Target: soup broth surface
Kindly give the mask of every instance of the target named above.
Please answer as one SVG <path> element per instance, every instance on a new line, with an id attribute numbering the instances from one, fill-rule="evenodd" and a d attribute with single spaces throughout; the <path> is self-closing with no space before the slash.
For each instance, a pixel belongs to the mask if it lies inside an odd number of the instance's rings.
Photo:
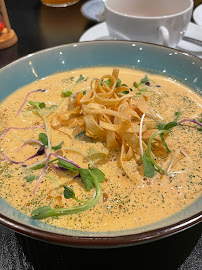
<path id="1" fill-rule="evenodd" d="M 202 142 L 200 128 L 189 121 L 179 126 L 174 127 L 169 135 L 169 144 L 175 154 L 180 148 L 186 152 L 189 158 L 183 156 L 178 162 L 174 162 L 171 171 L 181 171 L 183 172 L 167 175 L 156 172 L 155 176 L 151 178 L 142 176 L 135 181 L 130 178 L 135 168 L 133 163 L 128 162 L 128 176 L 119 165 L 120 152 L 119 148 L 109 150 L 107 155 L 95 164 L 105 175 L 105 181 L 101 183 L 102 193 L 98 203 L 93 207 L 82 213 L 49 218 L 42 220 L 52 225 L 74 230 L 89 231 L 113 231 L 124 230 L 143 226 L 160 221 L 178 212 L 188 206 L 201 195 L 201 169 L 202 165 L 201 156 Z M 79 151 L 87 154 L 90 148 L 102 153 L 107 149 L 104 141 L 97 139 L 87 138 L 82 134 L 70 136 L 70 127 L 63 128 L 61 132 L 50 127 L 55 113 L 67 111 L 68 104 L 77 92 L 85 93 L 89 91 L 91 80 L 112 73 L 112 67 L 96 67 L 75 70 L 55 74 L 26 86 L 18 90 L 3 101 L 0 107 L 0 131 L 2 135 L 10 127 L 39 127 L 34 129 L 12 129 L 0 140 L 0 150 L 12 160 L 21 161 L 35 154 L 39 147 L 37 143 L 31 143 L 21 148 L 24 143 L 29 140 L 38 140 L 39 134 L 45 132 L 43 118 L 31 109 L 29 102 L 44 102 L 46 106 L 46 116 L 52 146 L 58 146 L 62 141 L 61 148 L 55 152 L 73 161 L 83 168 L 88 168 L 89 163 Z M 57 171 L 50 166 L 37 188 L 35 194 L 33 194 L 37 179 L 44 169 L 30 170 L 20 164 L 11 163 L 1 155 L 0 172 L 0 196 L 16 208 L 29 216 L 33 210 L 45 205 L 50 205 L 54 208 L 72 207 L 80 204 L 72 199 L 65 199 L 64 194 L 64 185 L 72 188 L 79 200 L 88 200 L 94 193 L 94 189 L 86 191 L 80 178 L 73 178 L 77 174 L 69 171 Z M 149 106 L 167 123 L 172 121 L 176 111 L 180 111 L 180 119 L 201 119 L 201 98 L 185 86 L 169 78 L 157 75 L 147 74 L 160 87 L 156 87 L 159 93 L 151 91 L 145 92 L 148 98 Z M 126 84 L 135 91 L 134 81 L 138 82 L 146 76 L 144 72 L 126 68 L 120 68 L 119 77 L 122 83 Z M 28 93 L 37 89 L 46 89 L 46 92 L 34 92 L 29 95 L 20 113 L 16 116 Z M 29 160 L 23 164 L 29 166 L 43 159 L 43 155 Z M 70 97 L 62 98 L 61 92 L 65 89 L 71 91 Z M 30 174 L 37 178 L 30 181 Z M 74 78 L 84 78 L 79 81 L 75 82 Z M 68 149 L 73 147 L 77 152 Z M 58 109 L 54 111 L 54 106 Z M 139 99 L 138 94 L 135 98 Z"/>

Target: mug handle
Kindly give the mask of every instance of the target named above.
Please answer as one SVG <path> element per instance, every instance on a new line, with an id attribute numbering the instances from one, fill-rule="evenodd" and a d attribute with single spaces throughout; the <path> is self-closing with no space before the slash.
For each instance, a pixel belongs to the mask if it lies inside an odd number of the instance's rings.
<path id="1" fill-rule="evenodd" d="M 160 26 L 159 29 L 160 33 L 162 36 L 162 41 L 163 39 L 162 45 L 167 46 L 169 46 L 169 33 L 168 29 L 164 26 Z"/>

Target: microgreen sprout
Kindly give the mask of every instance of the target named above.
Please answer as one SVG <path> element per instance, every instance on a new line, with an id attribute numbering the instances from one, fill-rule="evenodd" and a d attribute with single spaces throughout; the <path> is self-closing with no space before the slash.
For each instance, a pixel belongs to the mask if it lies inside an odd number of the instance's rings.
<path id="1" fill-rule="evenodd" d="M 46 107 L 45 103 L 41 102 L 35 102 L 29 101 L 29 104 L 36 108 L 37 109 L 39 114 L 41 115 L 43 119 L 45 124 L 47 137 L 48 143 L 47 142 L 49 152 L 51 151 L 51 147 L 50 138 L 48 125 L 45 113 L 43 112 L 42 108 L 45 108 Z"/>
<path id="2" fill-rule="evenodd" d="M 184 119 L 180 120 L 177 124 L 179 125 L 183 123 L 184 122 L 191 122 L 196 124 L 202 127 L 202 123 L 200 121 L 193 119 Z"/>
<path id="3" fill-rule="evenodd" d="M 31 91 L 27 94 L 23 102 L 23 103 L 19 109 L 16 115 L 17 117 L 24 106 L 30 94 L 37 92 L 46 92 L 46 90 L 38 89 L 37 90 Z"/>
<path id="4" fill-rule="evenodd" d="M 63 89 L 62 93 L 63 97 L 68 97 L 72 95 L 72 91 L 66 90 L 68 89 Z"/>
<path id="5" fill-rule="evenodd" d="M 160 171 L 165 174 L 166 173 L 165 170 L 160 167 L 153 159 L 151 155 L 151 148 L 152 142 L 157 135 L 166 134 L 168 134 L 170 130 L 160 130 L 158 131 L 151 136 L 148 142 L 146 156 L 147 154 L 148 159 L 150 162 L 152 164 Z M 145 173 L 145 169 L 144 167 L 144 171 Z M 147 176 L 146 174 L 145 176 Z"/>
<path id="6" fill-rule="evenodd" d="M 37 180 L 37 176 L 33 175 L 27 175 L 29 176 L 25 176 L 25 178 L 27 182 L 31 182 L 35 180 L 36 178 Z"/>
<path id="7" fill-rule="evenodd" d="M 65 199 L 69 199 L 71 198 L 80 203 L 87 203 L 87 201 L 85 201 L 78 199 L 75 195 L 75 194 L 74 190 L 69 187 L 65 185 L 63 185 L 64 189 L 64 195 Z"/>
<path id="8" fill-rule="evenodd" d="M 83 82 L 83 81 L 87 81 L 88 78 L 85 78 L 85 76 L 81 74 L 80 73 L 78 80 L 77 78 L 76 83 Z"/>
<path id="9" fill-rule="evenodd" d="M 40 128 L 44 128 L 44 126 L 35 126 L 31 127 L 22 128 L 18 127 L 12 127 L 8 128 L 5 132 L 2 133 L 4 134 L 1 134 L 0 139 L 1 140 L 9 131 L 13 129 L 14 130 L 32 130 Z M 5 159 L 14 164 L 22 164 L 29 159 L 35 156 L 35 155 L 29 158 L 24 160 L 25 161 L 15 161 L 11 159 L 5 154 L 0 150 L 0 153 L 4 158 Z M 35 140 L 31 140 L 33 141 L 29 141 L 32 142 L 38 142 Z M 28 143 L 24 143 L 22 147 L 20 149 L 25 145 Z M 17 152 L 19 150 L 18 148 Z"/>
<path id="10" fill-rule="evenodd" d="M 147 152 L 145 153 L 144 153 L 143 157 L 144 175 L 148 177 L 153 177 L 155 173 L 155 168 L 164 174 L 166 173 L 164 169 L 159 166 L 154 160 L 151 155 L 151 150 L 152 142 L 156 136 L 160 135 L 163 144 L 165 147 L 168 155 L 169 152 L 170 154 L 170 150 L 167 145 L 164 138 L 164 135 L 169 133 L 173 127 L 177 126 L 178 123 L 177 122 L 180 116 L 180 112 L 175 112 L 175 116 L 174 121 L 167 123 L 158 122 L 157 126 L 159 130 L 151 136 L 148 142 L 147 148 Z"/>
<path id="11" fill-rule="evenodd" d="M 61 149 L 62 147 L 62 143 L 63 145 L 64 141 L 61 141 L 58 145 L 54 146 L 52 146 L 52 149 L 55 151 L 57 151 Z"/>
<path id="12" fill-rule="evenodd" d="M 49 145 L 48 144 L 48 136 L 44 133 L 40 133 L 39 136 L 39 141 L 45 146 Z M 54 149 L 52 150 L 57 151 L 61 149 L 62 148 L 62 144 L 65 142 L 64 141 L 60 142 L 58 145 L 52 146 L 51 145 L 51 149 Z"/>
<path id="13" fill-rule="evenodd" d="M 46 134 L 44 133 L 40 133 L 39 136 L 39 140 L 43 145 L 47 146 L 48 144 L 48 138 Z"/>
<path id="14" fill-rule="evenodd" d="M 158 122 L 157 127 L 159 130 L 151 136 L 148 142 L 147 149 L 147 151 L 143 156 L 144 175 L 148 177 L 153 177 L 154 175 L 154 171 L 155 167 L 156 169 L 164 174 L 167 174 L 164 169 L 159 166 L 153 159 L 151 155 L 151 148 L 152 142 L 156 136 L 160 136 L 164 145 L 168 154 L 169 153 L 171 152 L 173 156 L 173 151 L 170 151 L 165 141 L 164 136 L 166 134 L 170 134 L 168 133 L 172 130 L 171 129 L 183 123 L 188 121 L 196 124 L 200 126 L 202 126 L 202 122 L 201 124 L 198 120 L 192 119 L 183 119 L 179 121 L 178 121 L 181 114 L 179 111 L 176 111 L 174 116 L 175 116 L 174 120 L 168 123 Z"/>
<path id="15" fill-rule="evenodd" d="M 149 90 L 153 91 L 159 94 L 161 93 L 155 89 L 156 85 L 156 83 L 154 81 L 149 78 L 147 74 L 145 74 L 145 77 L 141 79 L 139 83 L 138 84 L 135 80 L 135 82 L 133 82 L 133 86 L 137 89 L 136 95 L 142 95 L 142 93 L 147 92 Z"/>
<path id="16" fill-rule="evenodd" d="M 103 81 L 109 88 L 111 84 L 111 79 L 106 79 L 108 80 Z M 121 81 L 118 77 L 117 79 L 116 88 L 121 87 L 119 86 L 124 86 L 122 85 L 121 85 Z"/>
<path id="17" fill-rule="evenodd" d="M 88 78 L 85 78 L 85 76 L 81 74 L 80 75 L 74 78 L 75 77 L 71 77 L 66 80 L 63 81 L 66 82 L 70 82 L 70 85 L 69 83 L 68 88 L 64 88 L 62 91 L 62 95 L 64 98 L 68 97 L 72 95 L 73 91 L 72 91 L 75 85 L 82 82 L 87 81 Z"/>
<path id="18" fill-rule="evenodd" d="M 80 200 L 76 198 L 74 191 L 70 188 L 66 186 L 64 186 L 64 194 L 65 198 L 69 199 L 70 198 L 76 199 L 76 201 L 80 203 L 79 205 L 74 207 L 68 208 L 58 208 L 54 209 L 50 206 L 43 206 L 38 208 L 33 211 L 32 210 L 31 217 L 34 219 L 44 219 L 50 217 L 57 217 L 63 215 L 70 215 L 79 213 L 87 210 L 93 207 L 98 201 L 101 195 L 102 189 L 101 191 L 100 181 L 103 181 L 103 176 L 104 174 L 98 169 L 95 171 L 96 170 L 88 168 L 90 169 L 82 169 L 88 171 L 87 175 L 91 177 L 90 179 L 94 186 L 96 191 L 92 197 L 86 201 L 80 201 Z M 82 175 L 84 176 L 81 176 L 82 180 L 85 181 L 86 176 Z"/>

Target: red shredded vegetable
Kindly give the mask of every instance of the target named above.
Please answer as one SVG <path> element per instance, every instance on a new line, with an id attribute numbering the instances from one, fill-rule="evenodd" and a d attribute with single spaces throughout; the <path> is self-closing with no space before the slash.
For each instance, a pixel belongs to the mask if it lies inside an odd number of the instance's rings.
<path id="1" fill-rule="evenodd" d="M 15 131 L 16 129 L 19 130 L 27 130 L 31 129 L 44 128 L 44 126 L 36 126 L 34 127 L 27 127 L 23 128 L 17 127 L 12 127 L 8 128 L 0 137 L 0 141 L 10 130 L 14 129 Z M 5 159 L 12 163 L 17 164 L 21 164 L 25 162 L 26 161 L 31 158 L 31 157 L 23 161 L 18 162 L 11 159 L 5 154 L 0 150 L 0 153 L 4 158 Z M 21 148 L 28 143 L 26 142 Z M 41 142 L 40 143 L 41 145 Z"/>
<path id="2" fill-rule="evenodd" d="M 184 122 L 188 122 L 186 121 L 192 122 L 196 124 L 197 124 L 202 127 L 202 123 L 197 120 L 193 119 L 183 119 L 179 121 L 178 124 L 179 125 Z"/>
<path id="3" fill-rule="evenodd" d="M 28 92 L 28 93 L 25 98 L 23 103 L 19 109 L 16 115 L 17 117 L 25 104 L 30 94 L 37 92 L 44 92 L 47 90 L 38 89 L 33 91 Z"/>

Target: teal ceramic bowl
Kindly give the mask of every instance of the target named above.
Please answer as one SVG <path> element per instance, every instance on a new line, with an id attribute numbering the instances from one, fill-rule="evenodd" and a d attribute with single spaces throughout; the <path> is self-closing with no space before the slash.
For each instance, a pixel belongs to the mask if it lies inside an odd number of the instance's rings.
<path id="1" fill-rule="evenodd" d="M 140 69 L 148 72 L 165 75 L 177 80 L 190 87 L 201 95 L 202 91 L 202 60 L 186 53 L 172 49 L 150 44 L 124 41 L 100 41 L 98 42 L 90 42 L 66 45 L 45 50 L 29 55 L 10 64 L 0 70 L 0 100 L 3 100 L 7 96 L 20 87 L 55 73 L 78 68 L 96 66 L 125 66 Z M 192 204 L 178 213 L 160 222 L 136 229 L 102 233 L 75 231 L 56 227 L 45 224 L 40 221 L 34 220 L 18 211 L 0 197 L 0 222 L 4 225 L 22 234 L 38 239 L 63 245 L 85 247 L 114 247 L 138 244 L 159 239 L 176 233 L 192 226 L 198 223 L 202 220 L 202 196 Z"/>

